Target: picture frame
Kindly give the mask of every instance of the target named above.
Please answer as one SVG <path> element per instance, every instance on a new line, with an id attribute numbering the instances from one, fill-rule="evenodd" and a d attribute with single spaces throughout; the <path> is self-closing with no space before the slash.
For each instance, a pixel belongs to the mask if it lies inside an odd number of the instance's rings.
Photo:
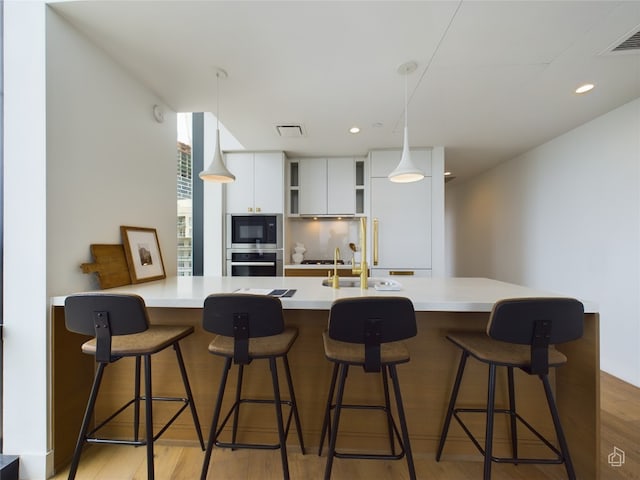
<path id="1" fill-rule="evenodd" d="M 155 228 L 149 228 L 130 226 L 120 226 L 126 259 L 132 283 L 139 283 L 166 278 L 162 256 L 157 236 L 157 232 Z"/>

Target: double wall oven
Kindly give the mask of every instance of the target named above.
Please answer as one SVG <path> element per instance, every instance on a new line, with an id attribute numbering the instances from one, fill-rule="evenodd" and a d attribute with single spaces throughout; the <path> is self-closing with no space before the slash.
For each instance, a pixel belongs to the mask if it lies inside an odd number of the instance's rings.
<path id="1" fill-rule="evenodd" d="M 281 276 L 283 272 L 283 214 L 254 214 L 248 215 L 226 214 L 226 276 Z"/>

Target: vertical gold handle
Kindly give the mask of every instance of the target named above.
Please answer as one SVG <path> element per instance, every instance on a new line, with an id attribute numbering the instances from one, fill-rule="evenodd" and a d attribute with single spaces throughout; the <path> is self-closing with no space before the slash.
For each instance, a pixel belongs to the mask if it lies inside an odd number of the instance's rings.
<path id="1" fill-rule="evenodd" d="M 261 212 L 261 208 L 260 207 L 256 207 L 256 212 Z"/>
<path id="2" fill-rule="evenodd" d="M 247 209 L 249 213 L 253 212 L 253 208 L 252 207 L 248 207 L 248 209 Z"/>
<path id="3" fill-rule="evenodd" d="M 373 262 L 374 266 L 378 266 L 378 256 L 379 252 L 378 245 L 378 239 L 379 223 L 377 218 L 373 218 Z"/>

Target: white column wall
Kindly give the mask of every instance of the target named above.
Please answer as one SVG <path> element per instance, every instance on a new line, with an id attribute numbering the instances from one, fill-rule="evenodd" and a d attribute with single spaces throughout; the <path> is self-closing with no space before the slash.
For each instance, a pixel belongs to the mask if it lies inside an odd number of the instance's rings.
<path id="1" fill-rule="evenodd" d="M 601 369 L 640 387 L 640 98 L 584 125 L 466 182 L 447 186 L 447 224 L 449 273 L 458 276 L 484 276 L 597 301 L 601 315 Z"/>
<path id="2" fill-rule="evenodd" d="M 208 276 L 217 276 L 222 275 L 224 268 L 224 241 L 223 237 L 225 217 L 224 185 L 212 182 L 205 182 L 203 200 L 203 237 L 203 275 Z M 205 170 L 213 160 L 216 144 L 216 139 L 215 135 L 217 123 L 216 116 L 209 112 L 204 112 L 204 140 L 203 153 Z M 244 150 L 244 148 L 232 134 L 220 122 L 220 141 L 222 151 L 235 150 Z M 203 181 L 198 177 L 199 172 L 194 172 L 194 183 Z"/>
<path id="3" fill-rule="evenodd" d="M 223 233 L 224 212 L 223 195 L 224 189 L 223 184 L 211 182 L 204 182 L 203 204 L 203 272 L 204 276 L 222 275 L 223 269 Z M 204 143 L 203 150 L 204 170 L 208 167 L 214 155 L 216 144 L 216 117 L 207 111 L 204 115 Z M 203 182 L 198 176 L 199 172 L 193 172 L 195 182 Z M 223 143 L 223 130 L 221 130 L 221 146 Z"/>
<path id="4" fill-rule="evenodd" d="M 47 319 L 48 301 L 46 279 L 47 260 L 46 255 L 46 136 L 45 7 L 42 1 L 4 1 L 4 259 L 4 332 L 3 451 L 7 454 L 20 455 L 20 478 L 39 479 L 45 478 L 49 453 L 48 420 L 49 400 L 48 393 L 48 327 Z"/>

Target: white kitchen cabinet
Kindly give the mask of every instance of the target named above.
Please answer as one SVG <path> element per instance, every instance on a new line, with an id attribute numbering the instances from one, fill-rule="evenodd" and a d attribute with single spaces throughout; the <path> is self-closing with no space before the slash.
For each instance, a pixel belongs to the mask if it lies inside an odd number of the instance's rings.
<path id="1" fill-rule="evenodd" d="M 415 276 L 430 276 L 432 272 L 434 255 L 438 255 L 438 270 L 440 270 L 440 256 L 444 257 L 443 246 L 439 236 L 443 234 L 444 189 L 440 187 L 444 182 L 441 174 L 432 178 L 432 149 L 412 149 L 411 154 L 413 162 L 426 173 L 424 180 L 411 183 L 395 183 L 390 181 L 387 176 L 398 164 L 401 154 L 401 150 L 370 151 L 370 218 L 369 225 L 370 239 L 370 266 L 374 275 L 387 276 L 392 272 L 413 272 Z M 438 172 L 443 169 L 443 154 L 437 156 Z M 374 257 L 374 244 L 377 244 L 377 258 Z M 402 277 L 398 276 L 400 282 Z"/>
<path id="2" fill-rule="evenodd" d="M 236 176 L 235 182 L 225 184 L 226 194 L 226 213 L 284 213 L 284 164 L 285 158 L 283 152 L 230 152 L 225 154 L 226 167 Z"/>
<path id="3" fill-rule="evenodd" d="M 355 163 L 353 158 L 327 158 L 327 214 L 332 215 L 348 214 L 351 215 L 355 214 L 356 192 L 355 187 L 356 183 L 355 176 Z"/>
<path id="4" fill-rule="evenodd" d="M 304 215 L 311 215 L 326 214 L 327 208 L 327 164 L 325 158 L 304 158 L 298 160 L 299 184 L 299 214 Z"/>
<path id="5" fill-rule="evenodd" d="M 298 184 L 294 186 L 290 185 L 291 206 L 295 205 L 294 198 L 297 202 L 297 211 L 291 210 L 291 214 L 308 215 L 352 215 L 364 213 L 361 201 L 358 209 L 356 200 L 359 190 L 361 199 L 365 185 L 357 185 L 356 172 L 356 165 L 364 165 L 364 159 L 356 159 L 352 157 L 339 157 L 334 158 L 304 158 L 293 160 L 293 164 L 297 164 Z"/>

